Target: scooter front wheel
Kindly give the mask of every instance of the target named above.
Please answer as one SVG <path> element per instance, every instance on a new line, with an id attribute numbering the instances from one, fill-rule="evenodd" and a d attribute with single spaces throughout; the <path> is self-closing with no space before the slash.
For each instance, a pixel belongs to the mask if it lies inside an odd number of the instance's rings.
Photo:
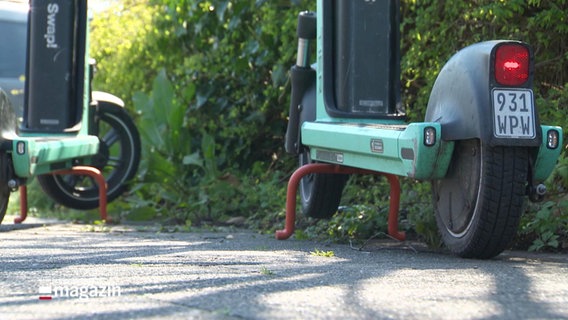
<path id="1" fill-rule="evenodd" d="M 6 186 L 7 187 L 2 187 L 0 191 L 0 222 L 1 224 L 3 220 L 8 207 L 10 192 L 9 188 Z"/>
<path id="2" fill-rule="evenodd" d="M 98 134 L 100 141 L 100 149 L 98 154 L 93 157 L 91 165 L 98 168 L 104 176 L 107 183 L 107 202 L 112 201 L 124 193 L 127 187 L 127 182 L 133 178 L 137 172 L 140 160 L 141 144 L 138 131 L 134 123 L 126 111 L 120 106 L 108 103 L 100 105 L 97 115 Z M 44 192 L 57 202 L 67 207 L 82 210 L 96 209 L 99 205 L 98 186 L 91 177 L 80 175 L 49 175 L 38 176 L 38 181 Z"/>
<path id="3" fill-rule="evenodd" d="M 440 180 L 433 181 L 433 193 L 437 224 L 445 244 L 454 253 L 465 258 L 489 259 L 501 253 L 515 236 L 522 212 L 526 188 L 528 169 L 528 152 L 526 148 L 512 147 L 492 147 L 485 145 L 477 139 L 455 141 L 454 153 L 446 177 Z"/>
<path id="4" fill-rule="evenodd" d="M 327 219 L 332 217 L 337 211 L 341 199 L 342 193 L 349 176 L 342 174 L 329 174 L 313 173 L 303 177 L 300 182 L 299 187 L 300 196 L 302 207 L 302 213 L 306 216 L 314 218 Z M 312 163 L 308 150 L 304 150 L 299 156 L 299 165 L 301 166 Z"/>
<path id="5" fill-rule="evenodd" d="M 8 185 L 8 166 L 10 165 L 10 161 L 7 155 L 4 153 L 0 155 L 0 168 L 3 172 L 0 172 L 0 224 L 4 217 L 7 210 L 10 195 L 11 191 L 10 187 Z"/>

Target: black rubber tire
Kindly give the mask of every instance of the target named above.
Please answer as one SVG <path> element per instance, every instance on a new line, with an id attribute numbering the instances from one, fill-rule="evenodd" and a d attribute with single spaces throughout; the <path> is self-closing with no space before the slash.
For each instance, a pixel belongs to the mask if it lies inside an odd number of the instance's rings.
<path id="1" fill-rule="evenodd" d="M 8 160 L 8 155 L 4 154 L 0 154 L 0 170 L 3 170 L 0 173 L 0 224 L 2 223 L 8 207 L 11 190 L 8 185 L 8 173 L 9 169 L 8 168 L 11 164 L 9 158 Z"/>
<path id="2" fill-rule="evenodd" d="M 349 176 L 342 174 L 323 174 L 315 173 L 304 176 L 300 181 L 299 188 L 302 209 L 302 213 L 306 216 L 321 219 L 329 219 L 336 213 L 341 200 L 342 193 Z M 299 165 L 302 166 L 306 164 L 312 163 L 309 155 L 309 151 L 305 150 L 299 156 Z"/>
<path id="3" fill-rule="evenodd" d="M 0 191 L 0 224 L 1 224 L 3 220 L 6 213 L 9 201 L 10 191 L 10 189 L 6 186 L 7 187 L 2 187 Z"/>
<path id="4" fill-rule="evenodd" d="M 529 156 L 527 148 L 513 147 L 491 147 L 483 145 L 478 139 L 456 141 L 452 160 L 445 179 L 433 181 L 433 193 L 437 224 L 445 245 L 454 253 L 464 258 L 489 259 L 501 253 L 507 246 L 516 234 L 525 201 Z"/>
<path id="5" fill-rule="evenodd" d="M 16 132 L 17 124 L 16 115 L 15 115 L 13 106 L 5 92 L 0 87 L 0 128 L 2 129 L 0 133 L 0 141 L 2 144 L 6 143 L 12 138 L 11 135 Z M 13 170 L 12 160 L 10 155 L 4 151 L 0 153 L 0 224 L 4 218 L 8 205 L 11 191 L 8 185 L 8 181 L 13 175 L 10 174 Z"/>
<path id="6" fill-rule="evenodd" d="M 140 160 L 141 145 L 139 133 L 132 119 L 122 107 L 112 104 L 106 103 L 99 106 L 98 115 L 98 135 L 101 142 L 99 154 L 93 158 L 93 166 L 98 168 L 104 176 L 107 183 L 107 202 L 111 202 L 127 190 L 127 184 L 136 174 Z M 61 205 L 71 208 L 82 210 L 96 209 L 99 205 L 98 186 L 91 177 L 79 175 L 49 175 L 38 176 L 38 181 L 44 192 Z"/>

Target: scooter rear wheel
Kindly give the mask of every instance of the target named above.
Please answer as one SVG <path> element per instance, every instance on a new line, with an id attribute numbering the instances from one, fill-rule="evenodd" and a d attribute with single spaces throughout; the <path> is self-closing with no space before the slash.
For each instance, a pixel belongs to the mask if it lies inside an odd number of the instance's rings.
<path id="1" fill-rule="evenodd" d="M 134 123 L 126 111 L 120 106 L 108 103 L 99 105 L 98 116 L 98 134 L 100 141 L 100 149 L 98 154 L 94 156 L 92 166 L 97 167 L 103 175 L 107 183 L 107 202 L 112 201 L 121 195 L 126 191 L 128 181 L 134 177 L 138 169 L 140 160 L 141 144 L 138 131 Z M 99 204 L 98 185 L 91 177 L 80 175 L 49 175 L 38 176 L 38 181 L 44 192 L 57 202 L 67 207 L 82 210 L 88 210 L 97 208 Z"/>
<path id="2" fill-rule="evenodd" d="M 512 147 L 490 147 L 475 139 L 456 142 L 454 152 L 446 177 L 440 180 L 433 181 L 433 193 L 437 224 L 445 244 L 454 253 L 465 258 L 489 259 L 501 253 L 511 241 L 516 233 L 523 208 L 528 172 L 528 152 L 526 148 Z"/>
<path id="3" fill-rule="evenodd" d="M 329 174 L 313 173 L 303 177 L 300 182 L 299 189 L 302 207 L 302 213 L 306 216 L 321 219 L 327 219 L 332 217 L 337 211 L 341 199 L 342 193 L 349 176 L 342 174 Z M 301 166 L 312 163 L 308 150 L 304 150 L 299 156 L 299 165 Z"/>

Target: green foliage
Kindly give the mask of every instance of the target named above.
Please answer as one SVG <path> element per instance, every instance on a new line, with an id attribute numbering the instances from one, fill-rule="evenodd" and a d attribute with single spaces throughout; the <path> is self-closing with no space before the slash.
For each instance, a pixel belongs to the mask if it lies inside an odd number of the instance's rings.
<path id="1" fill-rule="evenodd" d="M 302 230 L 296 232 L 296 237 L 304 239 L 314 239 L 321 238 L 323 234 L 328 239 L 335 241 L 342 242 L 349 240 L 365 240 L 378 237 L 383 238 L 387 237 L 387 224 L 389 208 L 389 183 L 379 176 L 353 176 L 346 187 L 342 199 L 342 204 L 337 213 L 328 220 L 315 221 L 311 219 L 299 218 L 298 224 Z M 399 229 L 406 232 L 409 239 L 417 238 L 425 242 L 432 248 L 438 248 L 443 246 L 439 235 L 433 210 L 429 182 L 421 182 L 409 179 L 401 179 L 401 198 L 399 220 Z"/>
<path id="2" fill-rule="evenodd" d="M 527 1 L 521 0 L 499 1 L 488 0 L 470 1 L 437 1 L 431 0 L 421 1 L 407 0 L 403 2 L 402 42 L 403 52 L 402 63 L 404 92 L 406 96 L 406 105 L 413 120 L 422 121 L 430 91 L 437 74 L 445 62 L 458 50 L 468 45 L 481 41 L 497 39 L 509 39 L 525 41 L 532 45 L 537 59 L 535 74 L 537 99 L 547 100 L 568 81 L 568 43 L 562 40 L 568 36 L 568 4 L 565 0 L 549 1 Z M 562 111 L 563 118 L 542 116 L 541 120 L 556 123 L 562 119 L 566 119 L 566 110 L 557 104 L 554 108 Z"/>
<path id="3" fill-rule="evenodd" d="M 178 222 L 217 222 L 238 214 L 258 216 L 268 211 L 280 213 L 284 197 L 280 170 L 288 170 L 292 165 L 282 157 L 283 131 L 285 127 L 288 94 L 287 71 L 294 61 L 296 12 L 316 5 L 308 1 L 212 1 L 130 0 L 93 20 L 93 55 L 98 61 L 99 70 L 95 85 L 119 95 L 128 101 L 133 101 L 144 146 L 140 175 L 142 184 L 135 187 L 134 196 L 129 198 L 135 213 L 127 216 L 168 217 Z M 269 223 L 270 219 L 261 218 L 259 224 Z"/>
<path id="4" fill-rule="evenodd" d="M 260 272 L 262 275 L 269 276 L 273 276 L 275 275 L 274 271 L 273 271 L 269 269 L 264 266 L 262 268 L 261 266 Z"/>
<path id="5" fill-rule="evenodd" d="M 401 187 L 402 191 L 401 200 L 401 210 L 406 213 L 407 219 L 406 224 L 408 229 L 416 233 L 419 239 L 425 242 L 429 246 L 433 248 L 441 248 L 442 242 L 438 229 L 434 213 L 430 182 L 422 182 L 409 179 L 401 180 Z"/>
<path id="6" fill-rule="evenodd" d="M 319 220 L 316 224 L 310 221 L 309 225 L 305 228 L 305 235 L 309 238 L 316 238 L 324 235 L 328 238 L 337 241 L 341 241 L 359 239 L 366 239 L 372 237 L 376 234 L 381 232 L 385 233 L 387 229 L 388 206 L 380 208 L 370 205 L 359 205 L 355 205 L 340 207 L 339 212 L 328 220 Z"/>
<path id="7" fill-rule="evenodd" d="M 147 95 L 141 92 L 136 93 L 133 98 L 134 104 L 140 115 L 138 126 L 143 142 L 143 155 L 139 170 L 144 182 L 156 187 L 150 187 L 146 190 L 140 191 L 145 201 L 139 204 L 141 207 L 148 208 L 150 204 L 154 204 L 155 209 L 159 211 L 166 210 L 173 210 L 170 204 L 175 204 L 175 208 L 185 208 L 188 204 L 179 196 L 188 193 L 191 186 L 187 180 L 192 173 L 184 169 L 185 157 L 191 156 L 191 146 L 189 133 L 184 126 L 184 116 L 185 108 L 175 100 L 173 88 L 164 71 L 161 71 L 153 82 L 151 94 Z M 196 154 L 197 161 L 201 158 Z"/>
<path id="8" fill-rule="evenodd" d="M 167 216 L 175 221 L 190 224 L 194 221 L 198 223 L 209 222 L 213 223 L 221 221 L 227 216 L 239 215 L 243 212 L 262 212 L 280 207 L 282 202 L 275 204 L 270 198 L 281 193 L 276 191 L 272 184 L 262 185 L 260 178 L 270 178 L 266 173 L 272 173 L 259 161 L 252 166 L 251 176 L 237 176 L 236 170 L 222 165 L 221 159 L 227 159 L 226 151 L 218 146 L 215 140 L 215 133 L 207 132 L 204 127 L 194 131 L 185 117 L 186 107 L 176 97 L 171 83 L 166 76 L 165 71 L 160 71 L 153 83 L 152 93 L 148 95 L 139 92 L 134 95 L 134 104 L 140 115 L 139 128 L 141 135 L 146 142 L 140 172 L 143 181 L 146 185 L 144 189 L 137 191 L 139 200 L 137 207 L 147 208 L 151 205 L 158 215 Z M 270 179 L 270 183 L 278 183 Z"/>
<path id="9" fill-rule="evenodd" d="M 331 257 L 335 257 L 335 253 L 332 251 L 325 251 L 317 249 L 313 250 L 315 251 L 310 252 L 310 255 L 315 256 L 331 258 Z"/>
<path id="10" fill-rule="evenodd" d="M 568 248 L 568 197 L 567 193 L 568 183 L 568 160 L 564 153 L 560 158 L 558 163 L 551 175 L 545 183 L 549 191 L 548 200 L 542 203 L 530 203 L 521 221 L 519 233 L 519 240 L 517 245 L 523 249 L 527 248 L 532 251 L 551 250 L 562 250 Z"/>
<path id="11" fill-rule="evenodd" d="M 162 64 L 163 58 L 169 54 L 157 47 L 154 39 L 161 33 L 152 22 L 153 17 L 158 13 L 158 7 L 150 5 L 148 0 L 122 0 L 107 10 L 96 14 L 90 25 L 90 54 L 97 62 L 97 73 L 94 79 L 95 89 L 112 93 L 122 98 L 127 103 L 127 107 L 131 107 L 130 103 L 135 91 L 141 91 L 148 92 L 151 88 L 151 81 L 156 75 Z"/>
<path id="12" fill-rule="evenodd" d="M 303 1 L 303 6 L 285 1 L 201 1 L 153 1 L 163 9 L 153 22 L 162 31 L 161 36 L 155 39 L 158 47 L 169 52 L 163 65 L 174 86 L 179 102 L 186 106 L 186 119 L 188 128 L 197 133 L 204 131 L 210 133 L 216 142 L 217 163 L 221 168 L 230 167 L 245 170 L 257 161 L 270 161 L 274 156 L 281 157 L 283 143 L 282 134 L 286 124 L 287 71 L 294 61 L 295 47 L 295 17 L 281 14 L 285 12 L 295 12 L 307 7 L 308 1 Z"/>
<path id="13" fill-rule="evenodd" d="M 562 239 L 566 239 L 568 235 L 568 200 L 548 201 L 541 206 L 534 216 L 524 217 L 525 220 L 521 229 L 521 234 L 534 239 L 532 243 L 529 247 L 529 251 L 539 251 L 547 249 L 562 249 L 561 243 Z"/>

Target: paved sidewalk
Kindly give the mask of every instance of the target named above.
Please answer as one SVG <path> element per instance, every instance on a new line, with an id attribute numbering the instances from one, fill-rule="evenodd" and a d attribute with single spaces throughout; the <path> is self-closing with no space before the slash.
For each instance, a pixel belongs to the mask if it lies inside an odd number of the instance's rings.
<path id="1" fill-rule="evenodd" d="M 428 319 L 568 319 L 568 260 L 566 255 L 544 255 L 508 252 L 490 261 L 466 260 L 442 253 L 429 252 L 416 245 L 417 250 L 388 240 L 375 243 L 367 248 L 370 252 L 354 250 L 348 246 L 295 240 L 277 241 L 270 235 L 261 235 L 248 231 L 216 232 L 160 232 L 156 229 L 131 226 L 102 227 L 57 223 L 35 223 L 31 221 L 19 226 L 2 224 L 0 231 L 0 318 L 9 319 Z"/>

